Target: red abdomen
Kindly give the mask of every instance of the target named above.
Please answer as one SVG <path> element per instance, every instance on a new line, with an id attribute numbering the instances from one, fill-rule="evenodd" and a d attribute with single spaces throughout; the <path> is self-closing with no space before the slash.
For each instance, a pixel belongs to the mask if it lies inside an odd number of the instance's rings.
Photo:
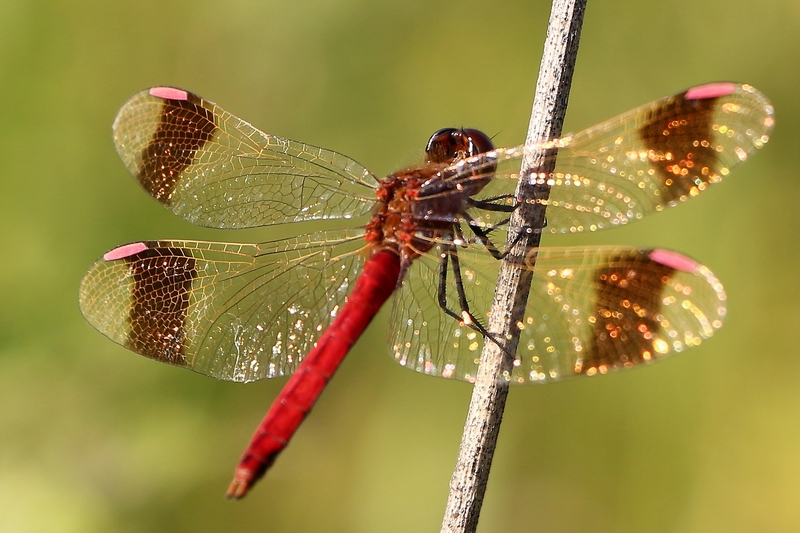
<path id="1" fill-rule="evenodd" d="M 252 438 L 237 467 L 234 478 L 228 490 L 227 497 L 238 498 L 244 496 L 253 483 L 260 478 L 287 444 L 316 401 L 345 356 L 383 304 L 396 288 L 400 271 L 400 259 L 395 252 L 385 249 L 375 252 L 365 264 L 364 269 L 346 303 L 312 350 L 302 362 L 273 403 Z"/>

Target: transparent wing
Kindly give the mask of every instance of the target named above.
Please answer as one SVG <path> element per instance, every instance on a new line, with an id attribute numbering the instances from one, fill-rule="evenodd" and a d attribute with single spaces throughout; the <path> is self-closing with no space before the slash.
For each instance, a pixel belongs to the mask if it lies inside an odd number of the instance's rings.
<path id="1" fill-rule="evenodd" d="M 178 89 L 158 87 L 138 93 L 122 107 L 113 125 L 114 138 L 118 153 L 128 169 L 149 194 L 180 216 L 197 225 L 220 228 L 242 228 L 306 220 L 350 218 L 368 213 L 375 202 L 376 178 L 356 161 L 330 150 L 264 133 L 244 121 L 196 95 Z"/>
<path id="2" fill-rule="evenodd" d="M 83 279 L 80 290 L 80 306 L 83 314 L 94 327 L 117 343 L 142 355 L 224 380 L 245 382 L 292 373 L 343 304 L 365 260 L 363 232 L 351 230 L 324 232 L 255 245 L 186 241 L 154 241 L 129 244 L 111 251 L 93 265 Z"/>
<path id="3" fill-rule="evenodd" d="M 483 181 L 495 175 L 474 199 L 487 199 L 497 204 L 514 205 L 516 183 L 519 177 L 521 161 L 544 149 L 558 148 L 555 172 L 534 174 L 528 179 L 550 186 L 549 199 L 536 202 L 546 204 L 547 227 L 543 230 L 552 233 L 572 233 L 616 227 L 697 196 L 711 184 L 719 182 L 736 166 L 765 144 L 774 123 L 772 107 L 764 95 L 749 85 L 718 83 L 693 88 L 685 92 L 647 104 L 582 132 L 543 144 L 500 149 L 457 162 L 442 172 L 448 179 L 458 181 L 468 188 L 471 181 Z M 507 215 L 496 211 L 482 213 L 475 217 L 488 227 L 496 226 Z M 437 219 L 436 213 L 429 213 L 427 219 Z M 424 186 L 419 196 L 427 197 Z"/>
<path id="4" fill-rule="evenodd" d="M 544 383 L 574 376 L 602 374 L 612 370 L 653 362 L 696 345 L 713 334 L 721 326 L 725 313 L 725 294 L 722 286 L 709 269 L 675 252 L 621 247 L 533 248 L 528 257 L 536 256 L 531 292 L 522 319 L 517 325 L 520 331 L 520 341 L 512 374 L 505 377 L 512 383 Z M 472 328 L 442 312 L 438 298 L 440 287 L 440 258 L 432 254 L 415 261 L 395 296 L 390 325 L 391 349 L 396 360 L 402 365 L 425 374 L 474 381 L 484 340 L 483 336 Z M 486 325 L 500 263 L 481 250 L 459 249 L 461 279 L 471 312 L 480 323 Z M 460 306 L 451 272 L 446 284 L 446 305 L 458 315 Z M 529 269 L 530 260 L 518 267 Z"/>

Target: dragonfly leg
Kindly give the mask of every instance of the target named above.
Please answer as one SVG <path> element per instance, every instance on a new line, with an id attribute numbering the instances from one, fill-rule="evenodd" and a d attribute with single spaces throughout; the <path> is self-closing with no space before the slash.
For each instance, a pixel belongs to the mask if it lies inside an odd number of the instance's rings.
<path id="1" fill-rule="evenodd" d="M 477 317 L 473 315 L 469 308 L 469 304 L 464 289 L 456 247 L 452 245 L 441 244 L 441 260 L 439 270 L 439 283 L 437 293 L 438 302 L 440 307 L 446 314 L 478 332 L 485 338 L 497 345 L 507 356 L 513 358 L 513 355 L 509 353 L 501 342 L 483 326 Z M 455 312 L 448 307 L 447 300 L 447 279 L 448 263 L 452 266 L 455 284 L 459 302 L 460 314 Z"/>
<path id="2" fill-rule="evenodd" d="M 511 205 L 503 203 L 499 204 L 494 202 L 500 200 L 504 200 L 515 197 L 510 194 L 505 194 L 478 200 L 471 198 L 467 198 L 466 202 L 468 206 L 489 211 L 502 212 L 512 212 L 516 210 L 519 204 L 518 201 Z"/>
<path id="3" fill-rule="evenodd" d="M 471 314 L 466 297 L 464 293 L 457 256 L 457 251 L 455 245 L 447 245 L 441 244 L 441 260 L 439 270 L 439 281 L 437 295 L 439 306 L 447 315 L 459 321 L 463 321 L 472 328 L 474 324 L 478 324 L 479 328 L 473 328 L 486 335 L 488 334 L 475 317 Z M 447 276 L 449 265 L 453 265 L 453 269 L 461 313 L 457 313 L 449 308 L 447 301 Z M 469 320 L 465 320 L 464 312 Z"/>
<path id="4" fill-rule="evenodd" d="M 489 233 L 499 227 L 507 223 L 508 219 L 501 221 L 497 224 L 486 229 L 482 228 L 477 221 L 471 218 L 464 212 L 465 219 L 469 220 L 468 225 L 476 237 L 477 241 L 484 245 L 489 253 L 496 259 L 500 260 L 506 257 L 513 246 L 514 246 L 528 233 L 524 227 L 521 232 L 517 234 L 511 244 L 506 246 L 504 250 L 500 251 L 490 238 Z"/>

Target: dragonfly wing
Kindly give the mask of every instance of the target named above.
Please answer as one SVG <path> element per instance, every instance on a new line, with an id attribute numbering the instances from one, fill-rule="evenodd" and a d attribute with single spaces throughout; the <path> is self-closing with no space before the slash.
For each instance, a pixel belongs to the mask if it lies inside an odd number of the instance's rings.
<path id="1" fill-rule="evenodd" d="M 512 383 L 542 383 L 576 376 L 601 374 L 658 360 L 696 345 L 713 334 L 721 326 L 725 313 L 725 294 L 721 284 L 707 267 L 675 252 L 621 247 L 576 247 L 572 248 L 539 248 L 530 253 L 536 256 L 531 292 L 521 320 L 517 324 L 520 340 L 512 373 L 505 377 Z M 474 381 L 484 338 L 472 328 L 442 313 L 437 298 L 439 271 L 435 258 L 426 257 L 418 260 L 396 295 L 391 324 L 392 349 L 395 360 L 421 373 Z M 469 251 L 459 250 L 462 283 L 473 314 L 483 325 L 487 324 L 499 262 Z M 459 304 L 452 280 L 447 280 L 447 305 L 458 314 Z M 527 262 L 519 268 L 530 268 Z"/>
<path id="2" fill-rule="evenodd" d="M 80 290 L 80 306 L 85 317 L 94 327 L 117 343 L 147 357 L 190 369 L 223 380 L 245 382 L 292 373 L 343 304 L 365 259 L 363 233 L 351 230 L 319 233 L 258 244 L 230 244 L 190 241 L 153 241 L 130 244 L 112 250 L 92 266 L 83 279 Z"/>
<path id="3" fill-rule="evenodd" d="M 197 225 L 221 228 L 242 228 L 289 222 L 356 217 L 368 213 L 374 204 L 377 179 L 359 163 L 341 154 L 326 149 L 264 133 L 248 123 L 194 94 L 174 88 L 156 87 L 135 95 L 120 110 L 112 127 L 117 150 L 126 167 L 150 195 L 182 217 Z"/>
<path id="4" fill-rule="evenodd" d="M 772 107 L 764 95 L 749 85 L 736 85 L 731 83 L 701 86 L 641 107 L 568 139 L 568 149 L 559 151 L 556 172 L 547 179 L 552 186 L 547 208 L 548 228 L 551 233 L 568 233 L 614 227 L 678 204 L 699 194 L 728 175 L 732 168 L 744 161 L 767 142 L 774 122 Z"/>
<path id="5" fill-rule="evenodd" d="M 767 142 L 774 123 L 773 108 L 764 95 L 748 84 L 718 83 L 698 87 L 645 105 L 577 134 L 540 144 L 499 149 L 456 162 L 442 173 L 468 187 L 470 181 L 486 181 L 487 177 L 494 176 L 473 199 L 489 199 L 496 204 L 515 205 L 515 190 L 522 160 L 544 151 L 552 152 L 544 161 L 557 157 L 555 171 L 551 173 L 535 173 L 528 178 L 549 188 L 549 199 L 528 201 L 546 204 L 547 227 L 543 230 L 552 233 L 572 233 L 616 227 L 678 204 L 699 194 L 728 175 L 732 168 L 744 161 Z M 502 212 L 483 211 L 476 215 L 487 227 L 494 227 L 506 217 Z"/>

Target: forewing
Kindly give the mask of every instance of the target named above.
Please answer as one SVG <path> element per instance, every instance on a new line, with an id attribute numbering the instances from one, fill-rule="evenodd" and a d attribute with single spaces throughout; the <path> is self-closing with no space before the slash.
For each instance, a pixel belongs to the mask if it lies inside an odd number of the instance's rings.
<path id="1" fill-rule="evenodd" d="M 343 304 L 365 259 L 363 233 L 351 230 L 319 233 L 255 245 L 186 241 L 153 241 L 130 244 L 110 251 L 93 265 L 83 279 L 80 290 L 80 306 L 85 317 L 94 327 L 114 341 L 142 355 L 220 379 L 241 382 L 284 375 L 293 372 Z"/>
<path id="2" fill-rule="evenodd" d="M 367 214 L 375 203 L 376 178 L 356 161 L 330 150 L 264 133 L 242 120 L 194 94 L 174 88 L 156 87 L 137 94 L 122 107 L 113 125 L 114 138 L 118 153 L 128 169 L 149 194 L 180 216 L 197 225 L 221 228 L 241 228 L 308 220 L 349 218 Z"/>
<path id="3" fill-rule="evenodd" d="M 466 187 L 472 182 L 495 176 L 474 198 L 510 205 L 515 203 L 515 191 L 523 159 L 543 151 L 558 149 L 554 173 L 534 173 L 528 179 L 549 187 L 549 199 L 527 201 L 546 204 L 547 225 L 544 231 L 552 233 L 572 233 L 616 227 L 678 204 L 699 194 L 728 175 L 732 168 L 744 161 L 767 142 L 774 123 L 772 107 L 764 95 L 748 84 L 718 83 L 693 88 L 685 92 L 647 104 L 580 133 L 542 144 L 500 149 L 457 162 L 443 172 Z M 483 211 L 473 215 L 489 228 L 505 219 L 504 213 Z M 556 154 L 544 158 L 549 162 Z"/>
<path id="4" fill-rule="evenodd" d="M 610 371 L 652 362 L 694 346 L 715 333 L 725 316 L 725 294 L 721 284 L 708 268 L 672 251 L 612 247 L 542 248 L 532 251 L 522 268 L 530 268 L 531 259 L 536 256 L 531 292 L 521 320 L 517 323 L 520 339 L 512 373 L 504 377 L 512 383 L 543 383 L 576 376 L 604 374 Z M 390 330 L 393 355 L 400 364 L 425 374 L 474 381 L 484 340 L 480 333 L 442 312 L 437 297 L 439 272 L 436 257 L 425 257 L 415 262 L 395 297 Z M 483 325 L 487 324 L 499 262 L 465 250 L 459 250 L 462 283 L 472 313 Z M 450 272 L 447 287 L 447 306 L 458 314 L 459 304 Z"/>

